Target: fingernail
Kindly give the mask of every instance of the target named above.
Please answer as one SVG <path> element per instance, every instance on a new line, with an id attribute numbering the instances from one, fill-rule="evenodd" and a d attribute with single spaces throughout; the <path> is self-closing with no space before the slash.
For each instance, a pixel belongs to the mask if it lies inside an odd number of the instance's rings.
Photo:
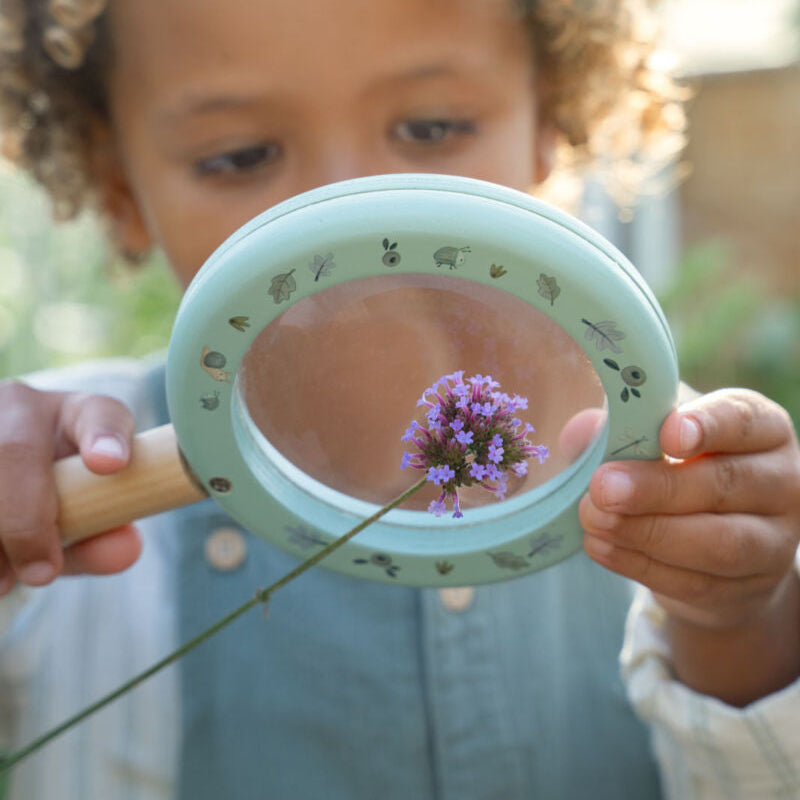
<path id="1" fill-rule="evenodd" d="M 702 433 L 699 425 L 692 417 L 682 417 L 679 430 L 679 440 L 682 451 L 690 451 L 696 448 L 700 443 Z"/>
<path id="2" fill-rule="evenodd" d="M 38 561 L 27 565 L 19 571 L 18 576 L 21 581 L 30 585 L 40 585 L 50 582 L 55 576 L 55 571 L 53 567 L 49 562 L 43 561 Z"/>
<path id="3" fill-rule="evenodd" d="M 103 435 L 96 439 L 91 448 L 92 454 L 105 456 L 120 459 L 125 459 L 125 450 L 122 443 L 118 438 L 108 435 Z"/>
<path id="4" fill-rule="evenodd" d="M 610 506 L 622 504 L 629 500 L 633 493 L 633 484 L 629 476 L 625 473 L 615 470 L 609 470 L 604 474 L 601 485 L 601 494 L 604 504 Z"/>

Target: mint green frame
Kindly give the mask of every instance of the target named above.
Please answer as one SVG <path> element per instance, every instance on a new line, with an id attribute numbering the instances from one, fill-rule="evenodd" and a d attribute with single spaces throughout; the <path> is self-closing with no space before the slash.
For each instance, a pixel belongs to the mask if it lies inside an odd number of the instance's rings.
<path id="1" fill-rule="evenodd" d="M 426 512 L 394 510 L 324 561 L 325 566 L 348 574 L 390 583 L 420 586 L 474 585 L 524 575 L 557 562 L 582 547 L 576 508 L 592 473 L 601 462 L 621 458 L 659 458 L 658 433 L 663 419 L 677 403 L 678 361 L 668 326 L 655 298 L 625 257 L 586 225 L 528 195 L 481 181 L 435 175 L 386 175 L 353 180 L 317 189 L 286 201 L 251 220 L 216 250 L 187 290 L 177 316 L 168 357 L 167 384 L 169 408 L 185 458 L 209 492 L 243 526 L 302 559 L 376 510 L 376 506 L 341 494 L 302 473 L 278 453 L 253 426 L 234 383 L 240 362 L 260 330 L 296 301 L 338 283 L 381 274 L 434 273 L 477 282 L 516 295 L 551 317 L 580 344 L 600 377 L 609 400 L 606 429 L 573 466 L 544 485 L 508 500 L 470 510 L 463 519 L 436 518 Z M 382 258 L 387 233 L 403 243 L 401 262 L 389 267 Z M 325 271 L 323 262 L 327 253 L 334 253 L 336 268 Z M 317 257 L 322 270 L 317 281 L 308 266 Z M 499 276 L 489 265 L 504 265 Z M 469 247 L 461 259 L 456 251 Z"/>

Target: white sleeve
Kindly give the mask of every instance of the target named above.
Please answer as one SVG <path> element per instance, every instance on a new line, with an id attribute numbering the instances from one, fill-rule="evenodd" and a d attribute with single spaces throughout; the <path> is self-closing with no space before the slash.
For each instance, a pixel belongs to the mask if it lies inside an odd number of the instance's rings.
<path id="1" fill-rule="evenodd" d="M 716 699 L 697 693 L 676 680 L 672 673 L 668 646 L 664 632 L 664 614 L 647 590 L 640 587 L 629 615 L 621 658 L 622 672 L 630 700 L 637 712 L 650 726 L 654 751 L 660 766 L 665 797 L 674 800 L 800 800 L 800 680 L 743 708 L 732 707 Z M 732 665 L 733 669 L 746 669 L 746 665 Z M 800 550 L 797 563 L 800 569 Z"/>

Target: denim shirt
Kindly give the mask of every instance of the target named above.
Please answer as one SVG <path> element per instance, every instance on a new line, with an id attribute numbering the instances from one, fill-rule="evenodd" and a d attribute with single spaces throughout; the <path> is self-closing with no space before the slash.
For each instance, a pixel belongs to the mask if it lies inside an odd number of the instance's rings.
<path id="1" fill-rule="evenodd" d="M 22 762 L 11 774 L 8 800 L 107 800 L 208 800 L 252 798 L 445 799 L 589 798 L 628 797 L 643 800 L 661 797 L 645 729 L 632 714 L 618 676 L 617 653 L 632 586 L 579 556 L 536 575 L 478 589 L 471 604 L 455 608 L 437 591 L 371 584 L 316 568 L 273 596 L 267 618 L 254 608 L 231 627 Z M 208 556 L 220 528 L 239 527 L 208 500 L 195 506 L 142 520 L 144 551 L 134 566 L 115 576 L 61 579 L 42 589 L 19 587 L 0 601 L 0 746 L 17 749 L 149 666 L 202 626 L 222 616 L 292 565 L 294 560 L 241 530 L 246 556 L 241 564 Z M 800 750 L 797 746 L 800 680 L 740 710 L 699 694 L 673 679 L 662 611 L 641 587 L 628 619 L 622 663 L 628 695 L 648 725 L 661 768 L 662 792 L 672 800 L 800 800 Z M 129 404 L 142 428 L 166 420 L 162 367 L 117 359 L 31 377 L 34 386 L 108 393 Z"/>
<path id="2" fill-rule="evenodd" d="M 598 567 L 581 554 L 540 574 L 478 588 L 467 609 L 448 610 L 439 591 L 378 584 L 316 568 L 274 594 L 266 614 L 256 608 L 180 662 L 182 724 L 179 787 L 181 800 L 248 800 L 255 797 L 300 800 L 564 800 L 572 798 L 656 800 L 662 796 L 645 726 L 633 714 L 619 677 L 618 656 L 632 585 Z M 298 562 L 257 537 L 239 529 L 247 548 L 243 563 L 235 569 L 216 570 L 208 561 L 205 543 L 218 529 L 239 527 L 209 500 L 175 513 L 174 562 L 179 640 L 187 639 L 290 570 Z"/>

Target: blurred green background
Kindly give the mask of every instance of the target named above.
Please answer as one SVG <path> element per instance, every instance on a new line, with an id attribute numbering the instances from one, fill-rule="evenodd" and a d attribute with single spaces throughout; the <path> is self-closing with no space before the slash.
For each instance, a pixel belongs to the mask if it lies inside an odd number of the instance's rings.
<path id="1" fill-rule="evenodd" d="M 51 366 L 116 355 L 144 355 L 166 346 L 180 295 L 178 289 L 161 258 L 155 257 L 135 268 L 114 257 L 107 245 L 100 224 L 88 214 L 75 222 L 53 226 L 48 198 L 21 174 L 0 163 L 0 377 L 12 376 Z"/>

